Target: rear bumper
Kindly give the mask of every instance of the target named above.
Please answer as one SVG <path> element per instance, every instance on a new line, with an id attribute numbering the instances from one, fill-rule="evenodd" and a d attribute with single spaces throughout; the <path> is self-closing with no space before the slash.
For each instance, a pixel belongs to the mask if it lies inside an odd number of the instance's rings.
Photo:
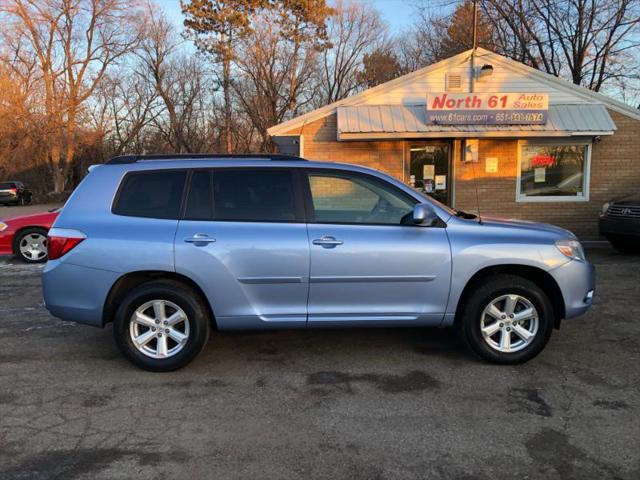
<path id="1" fill-rule="evenodd" d="M 61 319 L 94 326 L 103 327 L 103 308 L 109 291 L 120 275 L 119 273 L 98 269 L 79 266 L 54 260 L 47 263 L 42 273 L 42 283 L 45 306 L 52 315 Z"/>
<path id="2" fill-rule="evenodd" d="M 595 266 L 589 262 L 584 262 L 572 260 L 550 272 L 559 286 L 564 300 L 565 308 L 565 318 L 568 319 L 577 317 L 583 315 L 592 305 L 595 294 Z"/>
<path id="3" fill-rule="evenodd" d="M 600 233 L 605 237 L 610 235 L 623 236 L 636 236 L 640 237 L 640 219 L 636 219 L 619 217 L 613 217 L 601 216 L 599 220 L 599 225 Z"/>
<path id="4" fill-rule="evenodd" d="M 0 203 L 11 203 L 18 202 L 19 200 L 19 195 L 17 194 L 2 194 L 4 195 L 0 195 Z"/>

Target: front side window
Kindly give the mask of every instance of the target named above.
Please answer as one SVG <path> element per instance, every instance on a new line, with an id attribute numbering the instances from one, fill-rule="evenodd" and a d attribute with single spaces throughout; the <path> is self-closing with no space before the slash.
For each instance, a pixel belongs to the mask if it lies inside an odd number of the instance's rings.
<path id="1" fill-rule="evenodd" d="M 520 152 L 520 166 L 518 182 L 518 200 L 523 201 L 566 200 L 583 201 L 588 199 L 588 180 L 590 144 L 522 144 Z"/>
<path id="2" fill-rule="evenodd" d="M 415 202 L 381 182 L 361 176 L 350 176 L 337 174 L 309 173 L 309 182 L 315 222 L 320 223 L 375 224 L 388 225 L 401 225 L 411 213 Z"/>
<path id="3" fill-rule="evenodd" d="M 260 169 L 225 170 L 221 169 L 214 172 L 213 180 L 214 219 L 228 221 L 285 222 L 294 222 L 296 218 L 293 172 L 282 170 Z"/>
<path id="4" fill-rule="evenodd" d="M 128 174 L 125 178 L 118 195 L 112 212 L 119 215 L 165 219 L 178 219 L 186 176 L 186 170 L 167 170 L 167 171 L 145 172 L 137 172 Z"/>

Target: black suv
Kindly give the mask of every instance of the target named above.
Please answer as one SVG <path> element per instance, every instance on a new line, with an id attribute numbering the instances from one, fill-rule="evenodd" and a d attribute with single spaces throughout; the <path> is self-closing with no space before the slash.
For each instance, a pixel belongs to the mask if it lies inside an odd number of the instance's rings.
<path id="1" fill-rule="evenodd" d="M 634 196 L 624 198 L 613 202 L 604 204 L 599 223 L 600 233 L 609 240 L 614 247 L 621 252 L 626 253 L 640 253 L 640 196 Z"/>
<path id="2" fill-rule="evenodd" d="M 10 181 L 6 182 L 0 182 L 0 204 L 9 204 L 22 205 L 29 204 L 32 199 L 32 193 L 22 182 L 16 181 Z"/>

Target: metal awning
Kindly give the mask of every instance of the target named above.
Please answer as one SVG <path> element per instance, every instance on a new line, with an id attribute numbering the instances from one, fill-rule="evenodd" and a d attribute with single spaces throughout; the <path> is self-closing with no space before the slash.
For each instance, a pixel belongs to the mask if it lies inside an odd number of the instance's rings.
<path id="1" fill-rule="evenodd" d="M 547 123 L 543 125 L 432 125 L 426 123 L 426 105 L 377 105 L 343 106 L 337 108 L 338 140 L 359 140 L 399 138 L 488 137 L 587 136 L 610 135 L 615 132 L 616 126 L 604 105 L 600 104 L 587 104 L 553 105 L 549 106 Z"/>

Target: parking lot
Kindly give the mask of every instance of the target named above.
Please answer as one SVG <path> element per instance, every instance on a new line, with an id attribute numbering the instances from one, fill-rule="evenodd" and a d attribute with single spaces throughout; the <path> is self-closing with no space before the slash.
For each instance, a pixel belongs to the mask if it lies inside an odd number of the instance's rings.
<path id="1" fill-rule="evenodd" d="M 624 257 L 605 247 L 589 251 L 598 271 L 597 303 L 586 317 L 564 323 L 540 357 L 521 367 L 500 367 L 481 363 L 465 351 L 452 332 L 441 330 L 360 330 L 288 331 L 261 333 L 214 333 L 205 351 L 188 369 L 167 374 L 154 374 L 134 369 L 116 350 L 110 326 L 102 330 L 53 319 L 41 305 L 40 266 L 23 265 L 4 257 L 0 265 L 0 479 L 35 479 L 216 478 L 348 478 L 352 479 L 425 478 L 489 479 L 529 478 L 562 479 L 609 478 L 640 479 L 640 305 L 640 257 Z"/>

